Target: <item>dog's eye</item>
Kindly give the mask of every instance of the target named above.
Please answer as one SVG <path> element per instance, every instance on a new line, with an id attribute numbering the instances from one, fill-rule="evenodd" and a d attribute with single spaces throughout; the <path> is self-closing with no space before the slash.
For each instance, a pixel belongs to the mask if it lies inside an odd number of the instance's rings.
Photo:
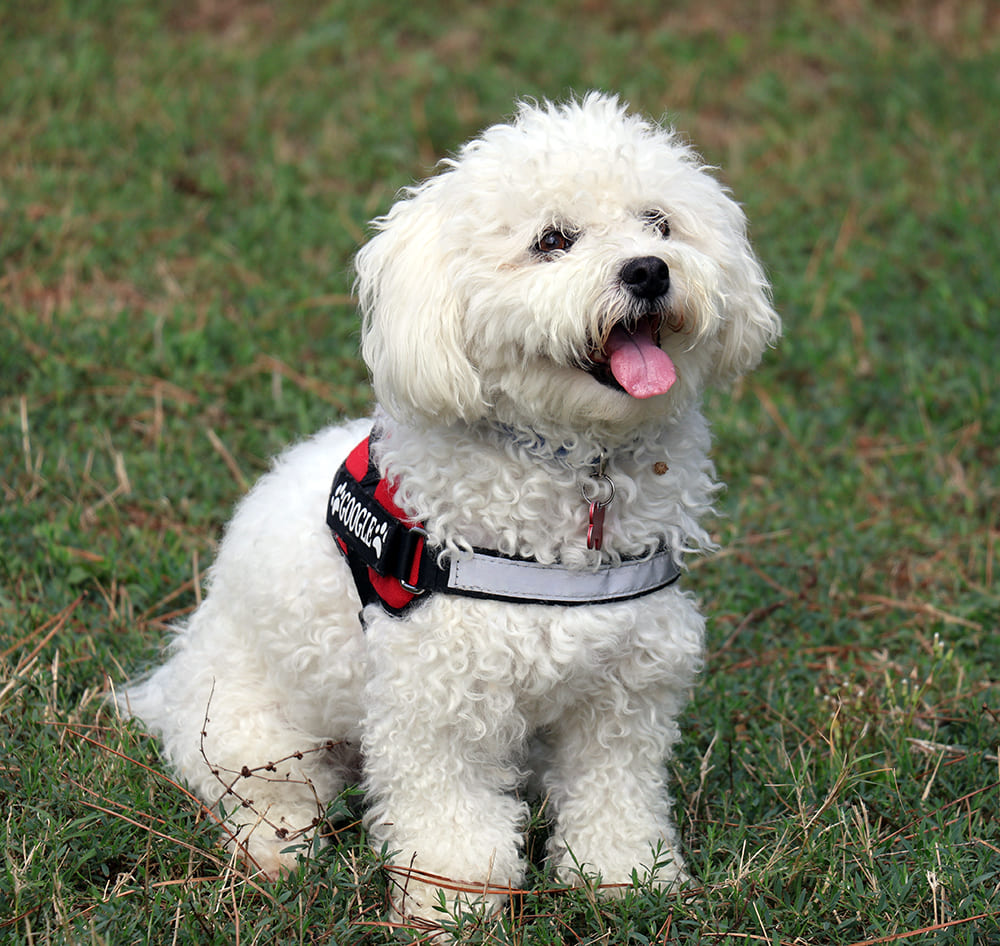
<path id="1" fill-rule="evenodd" d="M 643 220 L 650 226 L 657 230 L 662 237 L 666 238 L 670 236 L 670 229 L 669 222 L 666 216 L 663 212 L 656 210 L 650 210 L 643 214 Z"/>
<path id="2" fill-rule="evenodd" d="M 535 251 L 543 255 L 550 255 L 557 252 L 569 250 L 577 239 L 577 235 L 553 227 L 543 232 L 533 247 Z"/>

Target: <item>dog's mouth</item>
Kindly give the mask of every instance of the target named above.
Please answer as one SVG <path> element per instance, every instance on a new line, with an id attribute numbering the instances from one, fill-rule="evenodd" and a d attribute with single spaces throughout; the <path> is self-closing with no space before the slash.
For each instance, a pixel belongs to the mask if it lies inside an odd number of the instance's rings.
<path id="1" fill-rule="evenodd" d="M 601 344 L 594 347 L 589 353 L 585 369 L 597 381 L 607 386 L 623 391 L 633 397 L 644 399 L 666 393 L 676 381 L 676 372 L 672 359 L 658 346 L 662 321 L 659 314 L 616 323 Z"/>

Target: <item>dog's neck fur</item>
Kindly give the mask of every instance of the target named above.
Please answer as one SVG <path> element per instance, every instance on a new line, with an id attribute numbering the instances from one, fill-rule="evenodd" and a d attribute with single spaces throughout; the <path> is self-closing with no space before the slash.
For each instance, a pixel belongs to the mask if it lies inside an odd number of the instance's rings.
<path id="1" fill-rule="evenodd" d="M 639 433 L 630 442 L 617 446 L 611 450 L 602 443 L 579 438 L 555 437 L 541 433 L 531 428 L 486 422 L 486 436 L 494 435 L 501 443 L 508 441 L 516 447 L 524 450 L 541 464 L 557 464 L 592 476 L 601 463 L 602 459 L 606 460 L 611 454 L 627 455 L 633 453 L 643 439 Z"/>
<path id="2" fill-rule="evenodd" d="M 684 418 L 638 432 L 630 444 L 607 452 L 607 474 L 615 483 L 616 498 L 608 508 L 603 551 L 586 549 L 588 505 L 581 491 L 591 483 L 602 446 L 584 441 L 557 444 L 518 429 L 513 435 L 490 424 L 415 427 L 401 424 L 381 412 L 375 417 L 377 440 L 372 453 L 382 473 L 397 484 L 396 500 L 409 515 L 425 524 L 433 542 L 448 550 L 476 547 L 579 567 L 649 552 L 666 543 L 680 559 L 684 552 L 707 550 L 714 545 L 699 520 L 710 509 L 718 487 L 708 455 L 709 433 L 701 414 L 693 407 Z"/>

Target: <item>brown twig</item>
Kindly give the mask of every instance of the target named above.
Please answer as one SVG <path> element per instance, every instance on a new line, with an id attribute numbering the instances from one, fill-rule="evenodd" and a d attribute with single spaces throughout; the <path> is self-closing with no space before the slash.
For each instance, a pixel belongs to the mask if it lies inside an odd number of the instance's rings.
<path id="1" fill-rule="evenodd" d="M 273 829 L 277 837 L 283 840 L 294 840 L 304 836 L 315 829 L 323 820 L 324 806 L 317 795 L 312 781 L 306 777 L 301 779 L 292 779 L 287 775 L 283 778 L 270 778 L 259 773 L 266 772 L 277 772 L 278 766 L 293 759 L 301 760 L 308 754 L 331 751 L 340 743 L 329 740 L 318 746 L 296 751 L 276 760 L 252 767 L 244 764 L 239 771 L 214 763 L 208 756 L 205 746 L 210 719 L 209 714 L 214 688 L 214 683 L 206 707 L 200 737 L 199 750 L 204 762 L 223 789 L 220 799 L 231 796 L 243 807 L 254 812 L 260 822 Z M 266 781 L 303 785 L 308 787 L 312 793 L 316 804 L 317 814 L 309 825 L 292 831 L 271 821 L 266 814 L 254 806 L 253 799 L 246 797 L 236 790 L 235 786 L 241 779 L 260 778 Z M 228 782 L 223 775 L 233 776 Z"/>

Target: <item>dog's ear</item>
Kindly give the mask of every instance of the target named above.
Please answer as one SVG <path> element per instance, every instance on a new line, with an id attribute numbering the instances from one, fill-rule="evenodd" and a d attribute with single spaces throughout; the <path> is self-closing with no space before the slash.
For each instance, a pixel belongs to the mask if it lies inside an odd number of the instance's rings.
<path id="1" fill-rule="evenodd" d="M 752 370 L 758 363 L 765 350 L 777 341 L 781 333 L 781 322 L 771 303 L 770 288 L 764 272 L 744 234 L 739 234 L 739 248 L 734 256 L 738 263 L 732 266 L 727 274 L 728 280 L 722 303 L 723 324 L 717 337 L 721 348 L 716 364 L 717 381 L 730 382 Z"/>
<path id="2" fill-rule="evenodd" d="M 478 373 L 465 352 L 463 317 L 465 304 L 457 292 L 458 281 L 446 248 L 446 219 L 435 197 L 440 177 L 426 182 L 394 205 L 388 214 L 373 222 L 379 232 L 356 254 L 357 292 L 362 313 L 362 354 L 370 371 L 377 400 L 398 420 L 432 417 L 437 422 L 474 421 L 486 413 Z"/>

